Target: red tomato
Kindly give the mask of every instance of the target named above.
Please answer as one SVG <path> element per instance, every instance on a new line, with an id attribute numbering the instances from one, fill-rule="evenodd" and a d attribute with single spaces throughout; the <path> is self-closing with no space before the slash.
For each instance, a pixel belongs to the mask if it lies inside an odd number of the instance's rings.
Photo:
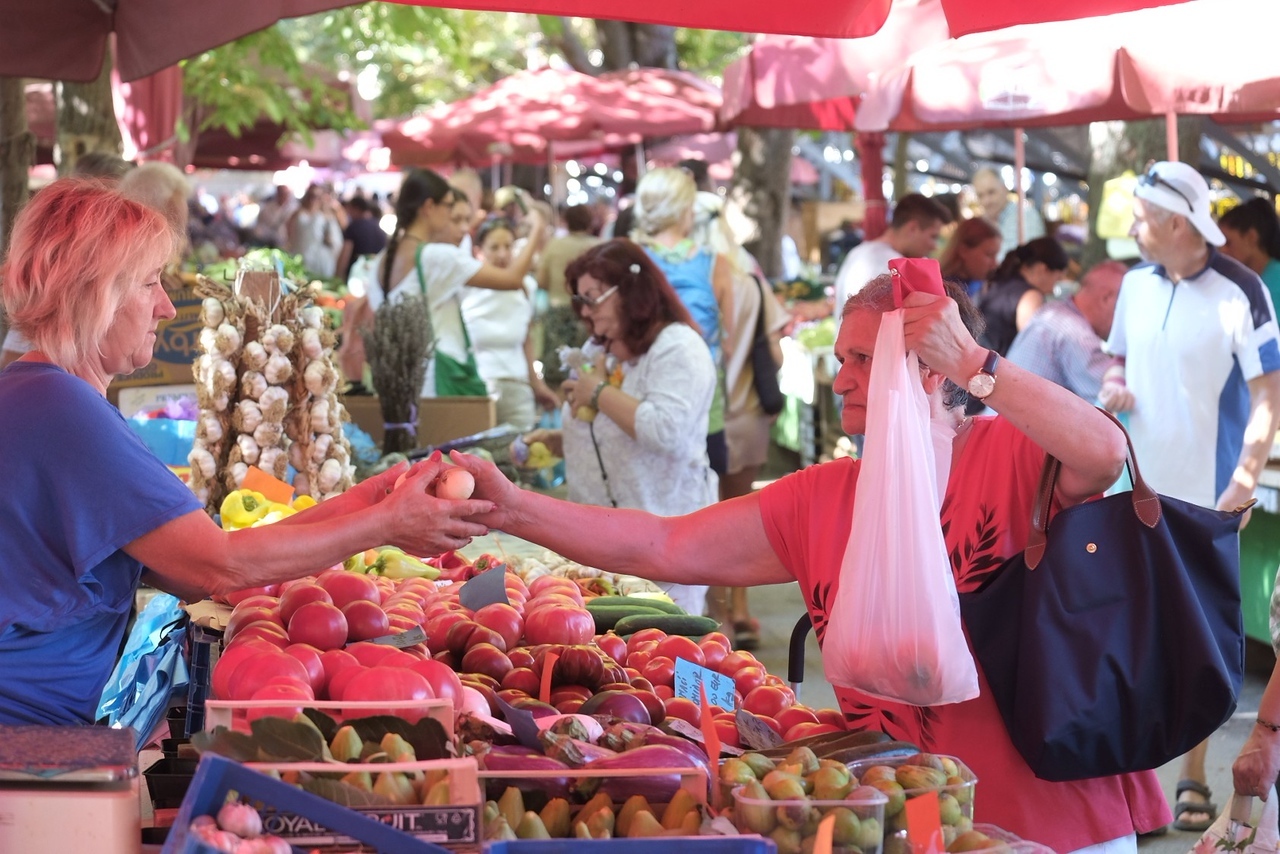
<path id="1" fill-rule="evenodd" d="M 653 691 L 656 695 L 664 701 L 671 700 L 674 696 L 674 691 L 671 687 L 658 685 L 660 686 L 654 686 Z"/>
<path id="2" fill-rule="evenodd" d="M 581 600 L 581 591 L 577 584 L 571 580 L 558 576 L 546 575 L 538 578 L 528 585 L 528 591 L 532 599 L 545 592 L 559 592 L 563 591 L 563 595 L 575 596 Z"/>
<path id="3" fill-rule="evenodd" d="M 528 668 L 523 667 L 519 668 L 513 668 L 504 675 L 501 681 L 501 688 L 505 690 L 513 690 L 520 691 L 529 696 L 537 698 L 540 690 L 540 679 L 537 673 Z M 554 698 L 554 691 L 552 705 L 556 704 Z"/>
<path id="4" fill-rule="evenodd" d="M 377 666 L 384 658 L 397 650 L 389 645 L 371 643 L 366 641 L 353 644 L 345 648 L 347 652 L 353 656 L 365 667 Z"/>
<path id="5" fill-rule="evenodd" d="M 307 644 L 292 644 L 284 649 L 285 653 L 299 660 L 308 672 L 310 688 L 315 696 L 319 696 L 322 692 L 325 684 L 325 671 L 319 650 Z"/>
<path id="6" fill-rule="evenodd" d="M 358 675 L 368 669 L 362 665 L 357 664 L 356 666 L 348 667 L 338 670 L 330 680 L 327 686 L 328 695 L 330 700 L 344 700 L 346 685 Z"/>
<path id="7" fill-rule="evenodd" d="M 289 638 L 283 629 L 273 623 L 259 621 L 244 627 L 236 634 L 236 643 L 252 638 L 264 641 L 279 649 L 286 647 L 289 643 Z"/>
<path id="8" fill-rule="evenodd" d="M 659 656 L 651 659 L 641 671 L 644 678 L 648 680 L 652 685 L 665 685 L 670 686 L 674 685 L 675 662 L 671 659 L 663 656 Z"/>
<path id="9" fill-rule="evenodd" d="M 280 651 L 271 650 L 257 653 L 246 658 L 236 669 L 231 679 L 229 689 L 229 698 L 233 700 L 249 700 L 258 689 L 274 679 L 281 678 L 290 679 L 310 690 L 310 678 L 307 670 L 299 660 Z"/>
<path id="10" fill-rule="evenodd" d="M 800 723 L 819 723 L 817 716 L 812 710 L 805 706 L 796 704 L 778 711 L 775 717 L 779 724 L 785 732 Z"/>
<path id="11" fill-rule="evenodd" d="M 738 669 L 733 675 L 736 689 L 745 697 L 750 694 L 753 690 L 762 686 L 764 682 L 765 672 L 760 666 L 749 666 Z"/>
<path id="12" fill-rule="evenodd" d="M 701 707 L 686 697 L 672 697 L 664 700 L 664 707 L 667 716 L 681 719 L 696 727 L 701 723 Z"/>
<path id="13" fill-rule="evenodd" d="M 281 618 L 286 625 L 299 607 L 310 602 L 320 601 L 332 604 L 332 599 L 327 591 L 317 584 L 309 582 L 293 585 L 281 596 L 279 607 Z"/>
<path id="14" fill-rule="evenodd" d="M 707 643 L 713 643 L 722 646 L 726 653 L 732 651 L 732 641 L 724 634 L 718 631 L 709 633 L 700 638 L 698 642 L 700 646 Z"/>
<path id="15" fill-rule="evenodd" d="M 506 642 L 503 636 L 498 632 L 477 623 L 474 629 L 466 636 L 464 653 L 474 647 L 483 644 L 491 645 L 504 652 L 506 651 Z"/>
<path id="16" fill-rule="evenodd" d="M 434 696 L 451 701 L 456 713 L 462 710 L 464 701 L 463 686 L 456 672 L 451 668 L 440 662 L 432 660 L 423 660 L 416 663 L 409 668 L 426 678 L 432 689 Z"/>
<path id="17" fill-rule="evenodd" d="M 732 676 L 740 669 L 744 667 L 760 667 L 759 662 L 750 652 L 744 651 L 735 651 L 727 654 L 721 662 L 720 671 L 722 674 Z"/>
<path id="18" fill-rule="evenodd" d="M 563 595 L 557 592 L 545 594 L 531 599 L 526 603 L 524 608 L 526 615 L 539 610 L 555 606 L 582 608 L 584 604 L 578 599 Z"/>
<path id="19" fill-rule="evenodd" d="M 527 612 L 525 620 L 525 636 L 530 644 L 553 643 L 570 645 L 588 643 L 594 634 L 594 618 L 584 608 L 554 605 Z"/>
<path id="20" fill-rule="evenodd" d="M 718 672 L 723 661 L 728 652 L 726 648 L 715 642 L 708 641 L 704 641 L 699 644 L 705 662 L 705 666 Z"/>
<path id="21" fill-rule="evenodd" d="M 641 676 L 630 677 L 628 681 L 632 689 L 639 691 L 644 691 L 653 692 L 655 686 L 646 678 Z"/>
<path id="22" fill-rule="evenodd" d="M 653 628 L 649 629 L 642 629 L 632 634 L 627 641 L 627 648 L 629 654 L 639 648 L 641 644 L 648 642 L 656 642 L 660 641 L 666 637 L 666 633 L 660 629 Z"/>
<path id="23" fill-rule="evenodd" d="M 536 665 L 536 659 L 528 647 L 518 647 L 514 649 L 509 650 L 507 654 L 512 663 L 513 667 L 521 667 L 536 670 L 540 669 Z"/>
<path id="24" fill-rule="evenodd" d="M 500 682 L 513 669 L 510 661 L 503 651 L 491 644 L 483 643 L 474 646 L 467 650 L 461 661 L 461 671 L 468 673 L 482 673 Z"/>
<path id="25" fill-rule="evenodd" d="M 227 603 L 234 607 L 238 607 L 247 600 L 258 597 L 271 600 L 273 605 L 279 600 L 276 594 L 278 589 L 277 585 L 271 585 L 248 588 L 230 593 L 226 595 Z"/>
<path id="26" fill-rule="evenodd" d="M 256 691 L 250 699 L 254 701 L 267 700 L 276 700 L 297 701 L 304 705 L 316 699 L 310 690 L 295 683 L 286 682 L 267 684 Z M 246 717 L 249 722 L 266 717 L 290 718 L 302 712 L 302 705 L 295 704 L 290 706 L 276 706 L 248 709 Z"/>
<path id="27" fill-rule="evenodd" d="M 360 673 L 347 683 L 342 698 L 345 703 L 421 700 L 433 699 L 434 695 L 427 679 L 416 671 L 402 668 L 373 667 Z M 367 708 L 363 709 L 348 706 L 343 713 L 348 717 L 361 717 L 381 714 L 394 715 L 412 722 L 420 720 L 426 713 L 415 709 Z"/>
<path id="28" fill-rule="evenodd" d="M 714 726 L 719 737 L 721 744 L 736 747 L 741 747 L 739 735 L 736 724 L 732 719 L 720 719 L 714 721 Z"/>
<path id="29" fill-rule="evenodd" d="M 771 728 L 776 733 L 780 736 L 784 736 L 784 730 L 775 718 L 765 715 L 756 715 L 757 718 Z"/>
<path id="30" fill-rule="evenodd" d="M 384 610 L 388 617 L 400 616 L 408 619 L 415 624 L 420 624 L 426 619 L 423 607 L 410 599 L 400 599 L 388 605 L 384 604 Z"/>
<path id="31" fill-rule="evenodd" d="M 847 729 L 847 723 L 843 713 L 840 710 L 827 708 L 815 710 L 817 716 L 820 723 L 834 726 L 841 730 Z"/>
<path id="32" fill-rule="evenodd" d="M 843 731 L 843 728 L 827 724 L 800 723 L 785 732 L 784 736 L 784 740 L 789 742 L 795 740 L 821 734 L 830 733 L 837 733 Z"/>
<path id="33" fill-rule="evenodd" d="M 254 654 L 273 649 L 272 645 L 260 639 L 243 638 L 238 641 L 228 645 L 219 657 L 213 668 L 211 684 L 214 698 L 222 700 L 230 699 L 230 683 L 235 671 L 242 662 Z"/>
<path id="34" fill-rule="evenodd" d="M 410 667 L 422 660 L 400 649 L 393 649 L 393 651 L 382 657 L 378 662 L 377 666 L 384 667 Z"/>
<path id="35" fill-rule="evenodd" d="M 677 658 L 682 658 L 699 666 L 705 666 L 705 658 L 703 652 L 696 642 L 689 638 L 679 635 L 671 635 L 659 641 L 656 651 L 656 656 L 668 658 L 674 662 Z"/>
<path id="36" fill-rule="evenodd" d="M 397 635 L 417 628 L 419 624 L 415 620 L 399 615 L 388 616 L 388 634 L 393 635 Z"/>
<path id="37" fill-rule="evenodd" d="M 789 691 L 784 691 L 779 688 L 767 685 L 762 685 L 745 693 L 742 707 L 753 714 L 761 716 L 775 717 L 783 710 L 794 705 L 794 695 Z M 746 673 L 747 669 L 739 671 L 739 675 Z"/>
<path id="38" fill-rule="evenodd" d="M 341 609 L 348 625 L 347 642 L 370 640 L 388 635 L 390 631 L 390 624 L 386 614 L 379 605 L 371 601 L 353 600 Z"/>
<path id="39" fill-rule="evenodd" d="M 633 669 L 639 671 L 643 676 L 643 671 L 654 658 L 655 656 L 652 649 L 646 649 L 632 652 L 628 654 L 626 663 L 628 669 Z"/>
<path id="40" fill-rule="evenodd" d="M 600 649 L 615 662 L 624 665 L 627 653 L 626 640 L 611 631 L 602 635 L 596 635 L 593 640 Z"/>
<path id="41" fill-rule="evenodd" d="M 323 696 L 328 696 L 331 684 L 335 675 L 342 669 L 361 666 L 359 660 L 344 650 L 336 649 L 326 651 L 320 654 L 320 659 L 324 668 L 325 676 L 325 685 Z M 318 692 L 317 696 L 322 696 Z"/>
<path id="42" fill-rule="evenodd" d="M 471 622 L 465 611 L 449 611 L 434 617 L 427 616 L 427 622 L 423 626 L 429 647 L 436 650 L 445 648 L 447 644 L 447 638 L 454 625 L 463 621 Z"/>
<path id="43" fill-rule="evenodd" d="M 281 625 L 278 608 L 256 605 L 235 610 L 229 619 L 224 632 L 224 639 L 229 643 L 241 629 L 256 622 L 264 622 Z"/>
<path id="44" fill-rule="evenodd" d="M 501 603 L 493 603 L 477 610 L 473 618 L 476 622 L 500 635 L 505 643 L 505 649 L 512 649 L 517 646 L 524 629 L 523 619 L 518 611 L 510 605 Z"/>
<path id="45" fill-rule="evenodd" d="M 316 583 L 327 591 L 331 597 L 334 605 L 341 608 L 354 601 L 367 600 L 377 604 L 381 604 L 382 594 L 376 582 L 368 576 L 343 570 L 324 571 L 316 576 Z"/>
<path id="46" fill-rule="evenodd" d="M 305 643 L 322 650 L 338 649 L 347 641 L 348 627 L 346 617 L 335 605 L 323 602 L 312 602 L 301 606 L 295 611 L 289 623 L 289 639 L 295 643 Z"/>
<path id="47" fill-rule="evenodd" d="M 643 703 L 649 715 L 651 726 L 657 726 L 666 718 L 665 701 L 652 691 L 642 690 L 632 690 L 633 695 Z"/>

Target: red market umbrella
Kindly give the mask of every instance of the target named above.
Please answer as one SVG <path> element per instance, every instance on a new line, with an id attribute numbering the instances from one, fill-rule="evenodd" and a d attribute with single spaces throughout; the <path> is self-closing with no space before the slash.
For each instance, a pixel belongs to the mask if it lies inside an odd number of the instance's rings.
<path id="1" fill-rule="evenodd" d="M 709 176 L 717 182 L 726 183 L 732 179 L 735 171 L 733 156 L 737 149 L 737 135 L 732 132 L 699 134 L 674 138 L 649 148 L 648 159 L 653 166 L 673 166 L 683 160 L 690 159 L 701 160 L 707 163 Z M 818 182 L 818 173 L 812 164 L 800 157 L 791 157 L 790 179 L 792 184 L 810 185 Z"/>
<path id="2" fill-rule="evenodd" d="M 1192 0 L 1181 5 L 1115 15 L 1100 21 L 1073 21 L 1022 26 L 940 42 L 915 53 L 905 64 L 879 75 L 862 102 L 854 125 L 861 130 L 924 130 L 1071 125 L 1104 120 L 1128 120 L 1180 114 L 1206 114 L 1232 123 L 1280 119 L 1280 55 L 1274 50 L 1273 35 L 1280 26 L 1280 4 L 1255 0 Z M 1205 49 L 1215 43 L 1229 46 L 1226 51 Z"/>
<path id="3" fill-rule="evenodd" d="M 120 78 L 131 81 L 286 18 L 350 5 L 344 0 L 220 0 L 216 2 L 177 2 L 170 0 L 46 0 L 38 4 L 21 0 L 4 0 L 0 5 L 0 75 L 72 80 L 93 80 L 101 69 L 108 37 L 115 34 Z M 884 24 L 894 0 L 848 0 L 835 4 L 813 0 L 789 4 L 710 0 L 694 4 L 683 0 L 657 0 L 635 7 L 606 0 L 448 0 L 450 7 L 621 20 L 677 26 L 854 39 L 874 33 Z M 942 0 L 952 36 L 1028 22 L 1051 21 L 1166 5 L 1177 0 Z"/>

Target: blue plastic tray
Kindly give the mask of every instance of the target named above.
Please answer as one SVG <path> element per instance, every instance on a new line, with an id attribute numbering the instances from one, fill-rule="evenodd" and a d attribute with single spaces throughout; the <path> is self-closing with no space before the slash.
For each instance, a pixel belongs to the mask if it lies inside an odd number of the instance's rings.
<path id="1" fill-rule="evenodd" d="M 161 854 L 194 854 L 208 849 L 186 835 L 193 818 L 202 815 L 215 815 L 225 801 L 228 792 L 234 790 L 247 800 L 260 802 L 304 817 L 388 854 L 453 854 L 449 850 L 420 840 L 377 821 L 214 754 L 205 754 L 202 758 Z"/>
<path id="2" fill-rule="evenodd" d="M 681 852 L 692 852 L 696 854 L 776 854 L 777 846 L 771 839 L 755 836 L 705 836 L 697 837 L 591 840 L 569 839 L 502 841 L 485 844 L 486 854 L 666 854 L 675 844 Z"/>

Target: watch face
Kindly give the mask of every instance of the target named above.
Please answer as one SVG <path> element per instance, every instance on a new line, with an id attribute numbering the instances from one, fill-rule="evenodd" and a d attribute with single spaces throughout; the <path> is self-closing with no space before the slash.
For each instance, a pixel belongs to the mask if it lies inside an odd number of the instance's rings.
<path id="1" fill-rule="evenodd" d="M 969 379 L 968 386 L 968 390 L 971 395 L 979 400 L 984 399 L 990 395 L 994 389 L 995 383 L 995 377 L 986 373 L 979 373 Z"/>

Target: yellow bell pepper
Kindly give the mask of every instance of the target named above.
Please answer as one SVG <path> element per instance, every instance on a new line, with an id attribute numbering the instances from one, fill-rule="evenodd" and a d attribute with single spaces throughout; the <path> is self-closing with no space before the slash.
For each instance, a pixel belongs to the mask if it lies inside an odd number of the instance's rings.
<path id="1" fill-rule="evenodd" d="M 316 505 L 316 500 L 307 494 L 303 494 L 296 497 L 291 503 L 294 510 L 300 511 Z"/>
<path id="2" fill-rule="evenodd" d="M 232 530 L 249 527 L 262 518 L 270 511 L 270 503 L 262 494 L 249 490 L 241 489 L 228 493 L 220 508 L 221 519 L 224 530 Z"/>

